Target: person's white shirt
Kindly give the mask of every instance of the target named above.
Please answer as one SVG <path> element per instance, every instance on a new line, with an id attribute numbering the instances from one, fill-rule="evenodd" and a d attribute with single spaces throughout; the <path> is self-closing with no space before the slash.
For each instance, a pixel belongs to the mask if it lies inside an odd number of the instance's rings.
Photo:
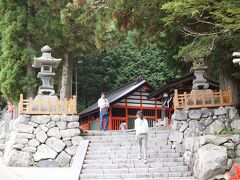
<path id="1" fill-rule="evenodd" d="M 104 98 L 100 98 L 98 101 L 98 107 L 100 108 L 100 112 L 102 108 L 109 107 L 109 103 L 107 99 L 106 98 L 102 99 Z"/>
<path id="2" fill-rule="evenodd" d="M 148 122 L 144 117 L 143 119 L 137 118 L 135 121 L 135 125 L 136 135 L 143 134 L 147 134 L 148 132 Z"/>
<path id="3" fill-rule="evenodd" d="M 126 122 L 124 122 L 120 124 L 119 130 L 123 131 L 127 129 L 127 125 Z"/>

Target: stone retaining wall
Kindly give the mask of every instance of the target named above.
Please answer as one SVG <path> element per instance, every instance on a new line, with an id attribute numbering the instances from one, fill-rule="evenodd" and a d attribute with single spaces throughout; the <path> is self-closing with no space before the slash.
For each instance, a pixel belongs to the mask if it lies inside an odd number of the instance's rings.
<path id="1" fill-rule="evenodd" d="M 83 139 L 80 135 L 81 132 L 79 126 L 79 116 L 75 115 L 31 115 L 20 115 L 12 124 L 12 129 L 8 140 L 5 145 L 4 154 L 4 160 L 7 166 L 19 166 L 24 167 L 28 166 L 49 167 L 66 167 L 70 165 L 73 158 L 76 152 L 79 142 Z"/>
<path id="2" fill-rule="evenodd" d="M 240 162 L 240 138 L 239 134 L 235 134 L 237 135 L 221 136 L 209 135 L 197 137 L 188 137 L 183 140 L 183 144 L 185 151 L 183 156 L 186 164 L 193 170 L 194 176 L 201 180 L 205 180 L 213 177 L 217 175 L 224 175 L 226 171 L 230 171 L 232 166 L 233 162 Z"/>
<path id="3" fill-rule="evenodd" d="M 172 123 L 171 130 L 169 138 L 170 143 L 172 144 L 172 148 L 181 148 L 185 163 L 192 169 L 194 176 L 201 180 L 205 180 L 213 177 L 216 175 L 223 174 L 231 168 L 234 161 L 240 160 L 240 135 L 239 137 L 240 129 L 240 120 L 239 115 L 235 107 L 231 106 L 231 107 L 208 108 L 200 109 L 180 110 L 176 110 L 172 117 Z"/>
<path id="4" fill-rule="evenodd" d="M 171 131 L 169 139 L 172 143 L 173 141 L 173 146 L 177 146 L 180 144 L 182 144 L 183 138 L 203 135 L 210 134 L 221 134 L 224 130 L 228 130 L 232 129 L 235 131 L 240 131 L 240 119 L 236 108 L 234 107 L 218 107 L 220 108 L 210 109 L 205 108 L 203 109 L 177 110 L 176 110 L 172 117 L 172 122 Z"/>

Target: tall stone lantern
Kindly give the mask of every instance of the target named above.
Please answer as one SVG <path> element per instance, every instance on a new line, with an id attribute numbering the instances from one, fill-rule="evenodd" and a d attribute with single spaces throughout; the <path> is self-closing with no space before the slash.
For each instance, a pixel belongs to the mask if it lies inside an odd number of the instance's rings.
<path id="1" fill-rule="evenodd" d="M 208 67 L 204 65 L 200 65 L 200 66 L 194 69 L 194 74 L 196 78 L 195 80 L 194 78 L 192 85 L 191 96 L 196 97 L 198 97 L 199 94 L 201 98 L 202 95 L 211 95 L 213 92 L 213 90 L 209 89 L 209 84 L 207 80 L 204 76 L 204 74 L 205 74 Z M 208 100 L 207 98 L 206 101 Z"/>
<path id="2" fill-rule="evenodd" d="M 40 68 L 40 72 L 38 73 L 37 77 L 41 79 L 42 83 L 42 84 L 39 88 L 38 93 L 35 99 L 38 99 L 44 97 L 52 97 L 56 98 L 55 92 L 53 84 L 53 77 L 55 76 L 55 72 L 54 74 L 53 69 L 58 67 L 59 64 L 62 59 L 57 59 L 51 56 L 51 50 L 52 50 L 49 46 L 45 45 L 41 50 L 42 52 L 42 56 L 37 58 L 34 58 L 34 62 L 32 66 L 35 68 Z"/>

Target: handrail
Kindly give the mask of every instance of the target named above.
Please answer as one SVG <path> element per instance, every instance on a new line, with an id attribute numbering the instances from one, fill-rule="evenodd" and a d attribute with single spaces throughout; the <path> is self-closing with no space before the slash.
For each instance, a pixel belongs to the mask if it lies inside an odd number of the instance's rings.
<path id="1" fill-rule="evenodd" d="M 48 99 L 44 100 L 40 99 L 36 99 L 36 100 L 31 98 L 27 99 L 23 99 L 23 95 L 21 93 L 20 97 L 19 106 L 19 114 L 47 114 L 51 115 L 56 114 L 77 114 L 77 108 L 76 110 L 77 104 L 76 96 L 74 96 L 68 100 L 69 99 L 59 100 L 60 99 L 52 100 Z"/>
<path id="2" fill-rule="evenodd" d="M 185 92 L 183 94 L 179 94 L 177 89 L 175 89 L 174 94 L 174 109 L 181 109 L 198 108 L 217 107 L 224 106 L 228 106 L 233 105 L 232 97 L 232 93 L 230 89 L 225 91 L 220 90 L 219 92 L 207 91 L 193 91 L 190 93 L 189 94 Z"/>

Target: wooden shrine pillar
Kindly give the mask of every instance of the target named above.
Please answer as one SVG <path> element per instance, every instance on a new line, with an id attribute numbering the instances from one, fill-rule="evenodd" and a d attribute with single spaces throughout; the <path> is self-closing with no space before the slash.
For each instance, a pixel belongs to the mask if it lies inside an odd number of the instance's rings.
<path id="1" fill-rule="evenodd" d="M 112 107 L 110 107 L 109 110 L 109 127 L 108 125 L 109 130 L 113 130 L 112 119 Z"/>

